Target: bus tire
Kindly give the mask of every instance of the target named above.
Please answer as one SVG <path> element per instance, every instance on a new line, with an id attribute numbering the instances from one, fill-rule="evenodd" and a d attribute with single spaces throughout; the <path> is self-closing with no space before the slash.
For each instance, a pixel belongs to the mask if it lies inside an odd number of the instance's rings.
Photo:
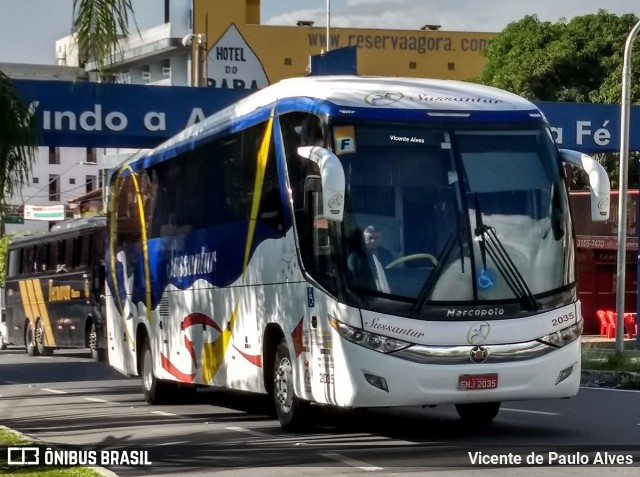
<path id="1" fill-rule="evenodd" d="M 278 345 L 275 357 L 273 372 L 273 394 L 275 403 L 276 413 L 281 426 L 285 430 L 295 432 L 305 430 L 312 426 L 310 419 L 310 404 L 298 398 L 295 394 L 293 382 L 293 366 L 290 356 L 286 340 L 283 338 Z"/>
<path id="2" fill-rule="evenodd" d="M 44 356 L 51 356 L 53 349 L 44 345 L 44 326 L 41 320 L 38 320 L 36 325 L 35 336 L 35 340 L 37 348 L 38 354 Z"/>
<path id="3" fill-rule="evenodd" d="M 165 404 L 169 402 L 170 395 L 170 388 L 169 384 L 156 378 L 153 372 L 153 357 L 150 345 L 149 340 L 145 339 L 142 346 L 141 355 L 142 358 L 140 374 L 142 379 L 143 391 L 146 402 L 151 405 Z"/>
<path id="4" fill-rule="evenodd" d="M 27 324 L 24 337 L 25 349 L 28 356 L 34 357 L 39 355 L 35 340 L 35 331 L 33 325 L 30 320 Z"/>
<path id="5" fill-rule="evenodd" d="M 456 409 L 461 419 L 465 422 L 471 424 L 486 424 L 492 422 L 497 415 L 499 411 L 501 404 L 500 402 L 485 402 L 483 403 L 474 403 L 456 404 Z"/>
<path id="6" fill-rule="evenodd" d="M 107 360 L 107 349 L 98 347 L 97 331 L 95 323 L 92 322 L 87 338 L 87 341 L 91 356 L 92 360 L 95 362 L 103 362 Z"/>

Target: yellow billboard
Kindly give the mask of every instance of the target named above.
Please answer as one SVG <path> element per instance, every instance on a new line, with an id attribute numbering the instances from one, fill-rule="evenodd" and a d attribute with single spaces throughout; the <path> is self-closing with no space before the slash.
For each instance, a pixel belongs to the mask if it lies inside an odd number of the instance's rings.
<path id="1" fill-rule="evenodd" d="M 322 53 L 327 47 L 327 28 L 311 26 L 302 21 L 299 26 L 269 26 L 260 24 L 260 0 L 194 0 L 194 34 L 204 33 L 207 37 L 207 74 L 210 86 L 251 89 L 263 87 L 288 77 L 302 76 L 308 73 L 310 56 Z M 364 75 L 400 76 L 466 80 L 479 76 L 485 63 L 483 51 L 488 41 L 496 33 L 470 32 L 447 32 L 439 30 L 397 30 L 332 28 L 329 33 L 329 50 L 350 46 L 357 46 L 357 74 Z"/>

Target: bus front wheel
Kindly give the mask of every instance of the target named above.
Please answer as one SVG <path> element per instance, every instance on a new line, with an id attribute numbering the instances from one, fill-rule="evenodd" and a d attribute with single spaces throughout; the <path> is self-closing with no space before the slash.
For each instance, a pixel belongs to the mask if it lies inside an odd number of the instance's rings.
<path id="1" fill-rule="evenodd" d="M 286 340 L 282 339 L 277 348 L 274 366 L 274 379 L 273 393 L 277 416 L 283 429 L 290 431 L 299 431 L 304 429 L 310 427 L 309 415 L 310 413 L 310 406 L 308 402 L 300 400 L 295 394 L 293 382 L 293 368 Z"/>
<path id="2" fill-rule="evenodd" d="M 149 340 L 145 340 L 142 349 L 142 354 L 141 373 L 143 389 L 145 400 L 148 404 L 154 405 L 167 403 L 169 400 L 169 386 L 161 380 L 157 379 L 153 372 L 153 357 L 150 346 Z"/>
<path id="3" fill-rule="evenodd" d="M 456 409 L 461 419 L 465 422 L 472 424 L 483 424 L 490 423 L 498 414 L 501 404 L 500 402 L 487 402 L 483 403 L 474 403 L 456 404 Z"/>
<path id="4" fill-rule="evenodd" d="M 24 339 L 26 352 L 30 357 L 38 356 L 38 349 L 36 345 L 35 336 L 35 332 L 33 324 L 29 321 L 26 327 L 25 332 L 25 337 Z"/>

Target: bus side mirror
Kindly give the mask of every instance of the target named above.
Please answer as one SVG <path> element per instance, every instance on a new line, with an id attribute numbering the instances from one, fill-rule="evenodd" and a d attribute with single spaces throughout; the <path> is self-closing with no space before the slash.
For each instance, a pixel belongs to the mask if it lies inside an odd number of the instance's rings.
<path id="1" fill-rule="evenodd" d="M 345 174 L 341 163 L 337 156 L 327 149 L 317 146 L 306 146 L 298 148 L 297 153 L 301 156 L 314 162 L 319 166 L 322 192 L 322 218 L 332 221 L 341 222 L 343 218 L 344 208 L 345 184 Z"/>
<path id="2" fill-rule="evenodd" d="M 560 149 L 559 151 L 563 161 L 581 168 L 588 174 L 591 194 L 591 217 L 594 222 L 602 222 L 609 219 L 610 205 L 610 182 L 607 173 L 600 163 L 588 155 L 575 151 L 567 149 Z"/>

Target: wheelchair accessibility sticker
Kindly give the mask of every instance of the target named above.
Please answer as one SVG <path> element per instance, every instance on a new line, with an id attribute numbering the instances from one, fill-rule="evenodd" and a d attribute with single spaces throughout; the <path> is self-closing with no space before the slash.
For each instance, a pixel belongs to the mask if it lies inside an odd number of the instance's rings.
<path id="1" fill-rule="evenodd" d="M 476 274 L 476 278 L 478 289 L 488 291 L 494 289 L 496 286 L 496 274 L 494 270 L 484 268 L 480 268 Z"/>

